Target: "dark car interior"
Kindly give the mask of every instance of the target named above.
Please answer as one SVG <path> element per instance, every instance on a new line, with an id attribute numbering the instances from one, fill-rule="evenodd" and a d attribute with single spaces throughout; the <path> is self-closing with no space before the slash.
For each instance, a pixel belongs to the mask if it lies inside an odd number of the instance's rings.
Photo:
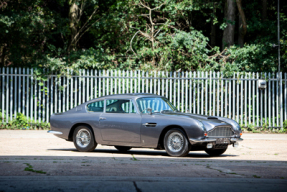
<path id="1" fill-rule="evenodd" d="M 113 103 L 107 105 L 106 108 L 106 113 L 129 113 L 129 102 L 131 101 L 127 100 L 114 100 L 114 102 L 111 102 Z"/>

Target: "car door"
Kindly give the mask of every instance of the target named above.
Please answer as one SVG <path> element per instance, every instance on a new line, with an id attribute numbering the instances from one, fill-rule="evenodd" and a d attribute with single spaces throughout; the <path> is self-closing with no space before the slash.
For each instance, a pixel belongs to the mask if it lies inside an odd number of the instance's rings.
<path id="1" fill-rule="evenodd" d="M 101 134 L 99 127 L 99 119 L 101 115 L 104 111 L 104 100 L 99 100 L 87 104 L 86 108 L 87 112 L 85 115 L 85 122 L 92 126 L 94 133 L 95 138 L 97 142 L 101 143 L 102 139 Z"/>
<path id="2" fill-rule="evenodd" d="M 140 143 L 140 135 L 141 119 L 141 115 L 137 112 L 134 104 L 132 100 L 124 99 L 108 99 L 104 102 L 106 103 L 105 112 L 101 114 L 99 123 L 103 140 L 106 141 L 110 141 L 107 143 L 111 144 L 114 142 L 118 144 L 118 142 L 127 143 L 125 144 L 132 143 Z"/>

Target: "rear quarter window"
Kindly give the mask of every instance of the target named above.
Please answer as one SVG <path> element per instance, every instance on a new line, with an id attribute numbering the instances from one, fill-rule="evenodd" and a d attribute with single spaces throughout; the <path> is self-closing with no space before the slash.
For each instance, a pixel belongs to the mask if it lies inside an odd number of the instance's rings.
<path id="1" fill-rule="evenodd" d="M 92 112 L 103 112 L 104 108 L 104 100 L 100 101 L 99 101 L 91 103 L 87 105 L 87 111 Z"/>

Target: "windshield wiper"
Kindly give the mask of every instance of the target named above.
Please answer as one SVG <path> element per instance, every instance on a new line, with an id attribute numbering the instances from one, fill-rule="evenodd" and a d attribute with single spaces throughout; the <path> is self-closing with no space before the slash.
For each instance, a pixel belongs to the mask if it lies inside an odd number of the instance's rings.
<path id="1" fill-rule="evenodd" d="M 171 112 L 175 112 L 172 110 L 164 110 L 160 111 L 160 113 Z"/>

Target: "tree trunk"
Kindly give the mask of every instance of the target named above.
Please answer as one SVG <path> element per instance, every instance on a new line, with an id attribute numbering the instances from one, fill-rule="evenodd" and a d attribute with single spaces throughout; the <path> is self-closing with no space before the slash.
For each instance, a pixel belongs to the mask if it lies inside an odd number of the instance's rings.
<path id="1" fill-rule="evenodd" d="M 212 22 L 211 24 L 211 45 L 213 48 L 216 44 L 216 27 Z"/>
<path id="2" fill-rule="evenodd" d="M 240 14 L 239 16 L 239 26 L 238 41 L 238 45 L 239 43 L 240 47 L 243 47 L 244 43 L 244 35 L 242 33 L 242 20 Z"/>
<path id="3" fill-rule="evenodd" d="M 244 37 L 246 33 L 247 29 L 246 19 L 245 16 L 244 12 L 242 8 L 241 0 L 236 0 L 237 5 L 239 13 L 239 29 L 238 44 L 241 46 L 239 47 L 243 47 L 244 43 Z"/>
<path id="4" fill-rule="evenodd" d="M 78 14 L 79 8 L 77 4 L 76 5 L 76 0 L 70 0 L 70 4 L 69 15 L 70 20 L 69 25 L 71 32 L 70 45 L 69 43 L 68 52 L 69 52 L 76 49 L 76 41 L 75 37 L 77 33 L 78 23 Z"/>
<path id="5" fill-rule="evenodd" d="M 222 48 L 223 50 L 226 46 L 227 47 L 234 45 L 234 39 L 235 21 L 235 1 L 233 0 L 226 0 L 225 9 L 225 18 L 227 26 L 224 30 L 223 35 Z"/>
<path id="6" fill-rule="evenodd" d="M 267 0 L 262 0 L 262 20 L 265 21 L 267 17 Z"/>
<path id="7" fill-rule="evenodd" d="M 192 27 L 192 23 L 193 15 L 191 10 L 188 15 L 189 19 L 189 27 Z"/>
<path id="8" fill-rule="evenodd" d="M 211 45 L 213 48 L 216 44 L 216 25 L 212 23 L 214 22 L 212 20 L 211 22 Z M 214 6 L 213 12 L 216 17 L 216 9 Z"/>
<path id="9" fill-rule="evenodd" d="M 5 58 L 6 46 L 5 45 L 0 49 L 2 49 L 1 52 L 1 63 L 2 67 L 5 67 Z"/>

